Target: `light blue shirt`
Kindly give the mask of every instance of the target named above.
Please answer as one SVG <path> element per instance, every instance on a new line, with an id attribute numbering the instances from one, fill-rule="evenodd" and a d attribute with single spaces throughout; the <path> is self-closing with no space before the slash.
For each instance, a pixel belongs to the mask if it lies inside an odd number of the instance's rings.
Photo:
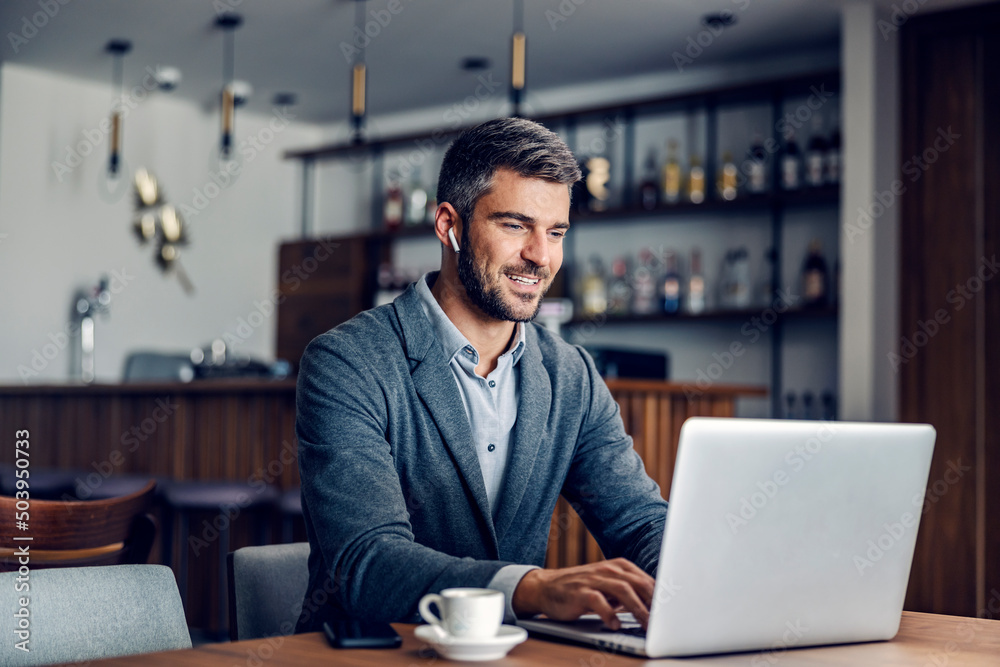
<path id="1" fill-rule="evenodd" d="M 424 275 L 415 285 L 421 304 L 442 347 L 456 381 L 470 426 L 492 515 L 497 518 L 499 500 L 509 459 L 511 437 L 516 420 L 520 396 L 520 371 L 518 365 L 524 349 L 524 323 L 517 323 L 515 337 L 506 351 L 498 358 L 496 368 L 484 378 L 474 371 L 480 360 L 479 353 L 442 310 L 427 283 L 431 276 L 436 280 L 436 271 Z M 507 622 L 515 619 L 511 604 L 513 592 L 524 574 L 536 566 L 510 565 L 500 569 L 487 587 L 504 592 L 507 602 Z"/>

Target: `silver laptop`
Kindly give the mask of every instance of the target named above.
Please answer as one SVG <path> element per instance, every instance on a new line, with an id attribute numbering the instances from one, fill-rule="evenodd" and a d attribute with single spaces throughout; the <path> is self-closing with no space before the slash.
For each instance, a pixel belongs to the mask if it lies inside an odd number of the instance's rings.
<path id="1" fill-rule="evenodd" d="M 538 619 L 517 622 L 535 634 L 559 637 L 652 658 L 759 650 L 891 639 L 898 631 L 936 434 L 929 425 L 706 418 L 690 418 L 682 427 L 647 633 L 626 613 L 621 631 L 608 630 L 595 614 L 567 623 Z"/>

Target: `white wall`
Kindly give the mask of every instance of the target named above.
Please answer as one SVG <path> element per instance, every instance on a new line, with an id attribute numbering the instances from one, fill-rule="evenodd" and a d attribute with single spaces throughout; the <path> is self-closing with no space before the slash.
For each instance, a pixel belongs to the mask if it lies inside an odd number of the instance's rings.
<path id="1" fill-rule="evenodd" d="M 165 277 L 153 263 L 153 248 L 139 248 L 130 228 L 133 206 L 130 190 L 117 197 L 103 193 L 108 147 L 99 129 L 112 101 L 107 87 L 5 63 L 0 80 L 0 234 L 0 283 L 5 287 L 0 302 L 0 383 L 58 381 L 68 378 L 69 353 L 58 348 L 69 320 L 71 296 L 76 288 L 94 284 L 102 273 L 121 274 L 108 318 L 97 321 L 97 379 L 116 382 L 128 351 L 141 348 L 185 351 L 228 333 L 240 340 L 239 351 L 266 359 L 273 359 L 275 317 L 266 317 L 257 327 L 243 328 L 239 323 L 269 299 L 276 283 L 277 241 L 297 235 L 299 218 L 299 165 L 281 158 L 285 148 L 318 142 L 323 134 L 317 127 L 268 116 L 237 116 L 236 141 L 256 138 L 259 148 L 248 149 L 242 174 L 227 187 L 216 188 L 210 173 L 219 168 L 214 153 L 218 140 L 218 113 L 156 92 L 144 97 L 124 120 L 124 158 L 129 171 L 144 165 L 156 174 L 169 202 L 197 213 L 187 217 L 192 245 L 183 250 L 182 261 L 197 290 L 194 296 L 186 296 L 175 277 Z M 67 173 L 58 174 L 52 163 L 65 163 L 72 147 L 91 152 Z"/>
<path id="2" fill-rule="evenodd" d="M 879 31 L 877 20 L 884 17 L 866 2 L 852 2 L 843 7 L 842 36 L 844 100 L 844 160 L 846 165 L 841 214 L 841 255 L 843 263 L 843 305 L 840 322 L 840 395 L 844 397 L 842 415 L 845 419 L 891 421 L 897 418 L 898 382 L 886 357 L 898 335 L 898 289 L 899 215 L 898 199 L 890 194 L 891 183 L 898 178 L 898 33 Z M 869 218 L 862 215 L 861 211 L 877 214 Z"/>

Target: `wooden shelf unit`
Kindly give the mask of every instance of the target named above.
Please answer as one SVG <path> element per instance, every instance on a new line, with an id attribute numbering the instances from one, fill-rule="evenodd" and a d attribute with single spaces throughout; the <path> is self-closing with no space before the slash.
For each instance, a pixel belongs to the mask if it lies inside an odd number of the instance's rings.
<path id="1" fill-rule="evenodd" d="M 840 186 L 804 187 L 797 191 L 780 190 L 779 153 L 771 154 L 769 180 L 773 189 L 767 194 L 747 195 L 741 191 L 737 199 L 728 202 L 717 197 L 715 190 L 720 112 L 747 106 L 765 106 L 769 109 L 771 136 L 765 138 L 768 146 L 783 146 L 782 123 L 785 102 L 818 93 L 836 95 L 840 92 L 840 72 L 835 70 L 754 83 L 705 89 L 550 114 L 533 118 L 564 135 L 572 150 L 581 127 L 611 119 L 622 123 L 622 184 L 620 200 L 612 208 L 599 212 L 571 212 L 572 223 L 585 229 L 604 224 L 628 224 L 657 221 L 667 224 L 696 216 L 723 220 L 734 216 L 760 215 L 762 224 L 769 224 L 770 246 L 776 253 L 771 281 L 776 291 L 782 284 L 781 253 L 785 213 L 792 210 L 839 207 Z M 378 265 L 389 259 L 392 244 L 400 240 L 433 237 L 431 225 L 406 226 L 390 231 L 381 227 L 386 155 L 413 146 L 442 150 L 466 127 L 449 127 L 353 142 L 345 142 L 287 151 L 284 157 L 300 161 L 303 172 L 303 236 L 306 240 L 312 227 L 306 198 L 314 191 L 315 165 L 319 161 L 347 159 L 370 162 L 372 179 L 371 231 L 342 237 L 352 248 L 350 294 L 338 288 L 327 295 L 337 303 L 373 303 Z M 704 143 L 696 148 L 704 157 L 706 200 L 698 204 L 683 202 L 644 210 L 637 203 L 636 123 L 644 119 L 682 115 L 690 121 L 694 114 L 704 115 Z M 336 317 L 325 319 L 322 329 L 308 330 L 308 322 L 316 319 L 294 304 L 284 306 L 283 313 L 299 322 L 295 327 L 279 320 L 278 349 L 295 364 L 308 338 L 353 315 L 349 309 L 338 307 Z M 768 332 L 771 348 L 770 383 L 773 416 L 781 415 L 783 321 L 790 317 L 782 317 Z M 612 321 L 633 322 L 728 321 L 761 313 L 763 309 L 706 313 L 698 316 L 628 317 Z M 573 265 L 579 266 L 573 233 L 567 236 L 561 283 L 553 286 L 549 296 L 561 296 L 572 283 Z M 793 317 L 822 317 L 837 323 L 835 306 L 815 313 L 796 313 Z M 315 300 L 300 299 L 302 307 L 315 308 Z M 295 330 L 293 342 L 283 332 Z"/>

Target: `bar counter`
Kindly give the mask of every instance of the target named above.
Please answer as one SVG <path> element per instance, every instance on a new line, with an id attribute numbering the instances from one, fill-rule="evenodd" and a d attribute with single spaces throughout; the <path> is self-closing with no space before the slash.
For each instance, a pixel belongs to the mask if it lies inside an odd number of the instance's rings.
<path id="1" fill-rule="evenodd" d="M 0 447 L 0 463 L 14 463 L 14 430 L 27 429 L 30 433 L 31 470 L 56 469 L 73 471 L 73 478 L 94 489 L 111 475 L 130 474 L 178 480 L 229 480 L 260 485 L 259 479 L 283 491 L 299 485 L 295 432 L 295 380 L 204 380 L 187 383 L 147 383 L 70 385 L 0 386 L 0 429 L 10 446 Z M 668 496 L 681 424 L 690 416 L 734 416 L 737 396 L 765 396 L 763 387 L 717 386 L 691 391 L 693 384 L 617 379 L 606 381 L 619 405 L 625 426 L 650 475 Z M 552 518 L 546 566 L 563 567 L 601 559 L 600 549 L 571 506 L 561 497 Z M 189 625 L 218 631 L 217 587 L 224 583 L 216 565 L 220 546 L 213 543 L 210 549 L 191 553 L 191 572 L 187 588 L 188 600 L 202 600 L 202 604 L 188 604 Z M 253 543 L 255 522 L 241 520 L 234 524 L 229 550 Z M 173 523 L 162 516 L 161 530 L 170 525 L 175 550 L 186 542 Z M 271 541 L 280 541 L 280 520 L 271 519 Z M 163 562 L 158 538 L 150 560 Z M 193 516 L 191 525 L 197 527 L 214 516 Z M 293 532 L 294 539 L 305 539 L 301 524 Z M 176 563 L 177 552 L 168 562 Z"/>
<path id="2" fill-rule="evenodd" d="M 0 387 L 0 424 L 5 432 L 27 428 L 31 434 L 33 467 L 87 471 L 102 474 L 145 474 L 181 480 L 246 480 L 257 475 L 285 490 L 299 484 L 297 465 L 288 465 L 289 452 L 295 453 L 295 380 L 226 380 L 157 383 L 16 385 Z M 625 425 L 650 473 L 667 492 L 680 426 L 685 418 L 696 415 L 733 416 L 736 396 L 765 396 L 764 388 L 743 386 L 715 386 L 698 390 L 698 396 L 689 400 L 692 384 L 638 380 L 615 379 L 606 381 L 621 408 Z M 0 462 L 13 463 L 13 447 L 0 447 Z"/>

